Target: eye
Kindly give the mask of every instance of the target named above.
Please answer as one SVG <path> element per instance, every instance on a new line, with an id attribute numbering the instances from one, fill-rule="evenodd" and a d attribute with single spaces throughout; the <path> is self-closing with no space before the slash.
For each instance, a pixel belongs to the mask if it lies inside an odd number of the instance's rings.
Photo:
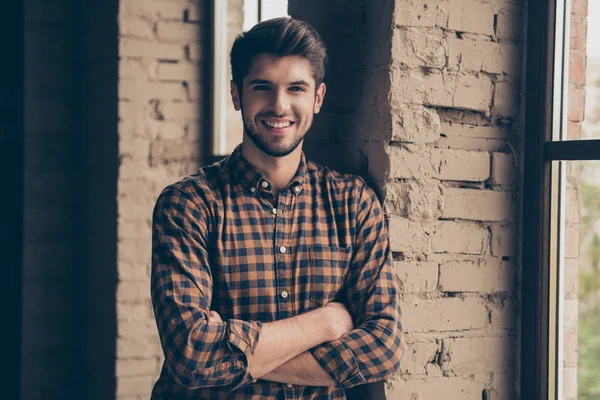
<path id="1" fill-rule="evenodd" d="M 253 89 L 255 91 L 263 91 L 270 90 L 270 87 L 266 85 L 256 85 L 258 86 L 254 86 Z"/>
<path id="2" fill-rule="evenodd" d="M 305 89 L 303 87 L 299 86 L 292 86 L 288 89 L 291 91 L 297 92 L 301 91 L 305 91 Z"/>

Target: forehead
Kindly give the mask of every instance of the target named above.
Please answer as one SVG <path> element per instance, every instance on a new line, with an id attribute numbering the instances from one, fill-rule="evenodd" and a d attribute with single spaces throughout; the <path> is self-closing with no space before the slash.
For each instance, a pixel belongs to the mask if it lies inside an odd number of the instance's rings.
<path id="1" fill-rule="evenodd" d="M 300 81 L 304 81 L 314 86 L 315 82 L 313 75 L 312 68 L 309 62 L 305 58 L 295 55 L 281 57 L 271 54 L 261 54 L 253 59 L 250 71 L 243 81 L 248 82 L 254 79 L 262 79 L 271 81 L 275 83 L 285 84 L 291 82 Z"/>

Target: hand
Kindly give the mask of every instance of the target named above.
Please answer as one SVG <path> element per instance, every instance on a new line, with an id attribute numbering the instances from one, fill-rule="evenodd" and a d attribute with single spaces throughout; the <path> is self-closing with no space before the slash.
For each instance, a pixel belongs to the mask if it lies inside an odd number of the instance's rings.
<path id="1" fill-rule="evenodd" d="M 351 331 L 354 327 L 352 317 L 343 303 L 337 302 L 332 302 L 327 304 L 324 308 L 328 313 L 329 328 L 333 339 L 331 340 L 336 340 L 345 334 Z"/>
<path id="2" fill-rule="evenodd" d="M 209 313 L 209 321 L 223 322 L 219 314 L 215 311 L 212 311 L 212 309 Z"/>

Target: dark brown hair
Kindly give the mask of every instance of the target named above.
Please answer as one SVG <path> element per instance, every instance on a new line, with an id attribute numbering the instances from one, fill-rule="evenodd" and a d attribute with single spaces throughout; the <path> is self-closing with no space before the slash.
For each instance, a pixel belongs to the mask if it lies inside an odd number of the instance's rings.
<path id="1" fill-rule="evenodd" d="M 299 55 L 310 62 L 317 88 L 323 82 L 327 61 L 326 47 L 317 31 L 308 23 L 287 17 L 281 17 L 264 21 L 256 25 L 252 29 L 237 36 L 232 47 L 230 57 L 232 73 L 232 78 L 241 94 L 243 80 L 250 71 L 254 58 L 262 54 L 272 54 L 282 57 L 292 55 Z"/>

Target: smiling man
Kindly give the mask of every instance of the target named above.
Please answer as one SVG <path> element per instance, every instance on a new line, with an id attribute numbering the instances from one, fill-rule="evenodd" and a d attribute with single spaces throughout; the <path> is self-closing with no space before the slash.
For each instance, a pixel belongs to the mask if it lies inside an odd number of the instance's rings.
<path id="1" fill-rule="evenodd" d="M 404 347 L 397 279 L 392 266 L 388 235 L 381 206 L 373 190 L 359 177 L 339 173 L 305 160 L 301 144 L 325 98 L 326 49 L 317 32 L 305 22 L 284 18 L 262 22 L 236 39 L 231 52 L 232 75 L 231 94 L 235 110 L 241 110 L 244 127 L 243 141 L 229 157 L 167 187 L 158 198 L 153 217 L 152 299 L 165 359 L 161 374 L 153 390 L 152 399 L 346 399 L 346 388 L 390 378 L 398 368 Z"/>

